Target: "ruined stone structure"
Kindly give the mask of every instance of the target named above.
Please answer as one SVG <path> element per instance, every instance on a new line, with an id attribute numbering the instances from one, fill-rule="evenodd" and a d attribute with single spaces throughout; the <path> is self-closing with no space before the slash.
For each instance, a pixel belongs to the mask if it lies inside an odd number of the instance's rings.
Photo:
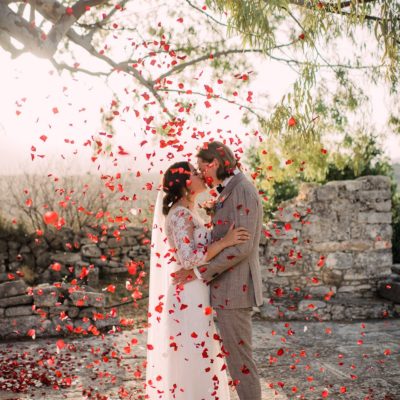
<path id="1" fill-rule="evenodd" d="M 392 236 L 390 179 L 380 176 L 368 176 L 352 181 L 335 181 L 322 186 L 306 184 L 302 186 L 298 197 L 281 205 L 273 220 L 265 226 L 260 252 L 263 273 L 265 304 L 258 311 L 263 319 L 344 320 L 398 316 L 399 306 L 378 296 L 378 290 L 391 300 L 395 300 L 389 278 L 395 279 L 391 271 L 400 272 L 400 267 L 392 265 L 391 240 Z M 0 238 L 0 338 L 26 335 L 31 328 L 39 336 L 95 331 L 118 324 L 116 313 L 107 305 L 107 294 L 99 285 L 99 277 L 105 281 L 118 274 L 127 275 L 129 268 L 135 270 L 135 263 L 142 262 L 148 266 L 150 236 L 140 227 L 128 227 L 125 231 L 114 227 L 107 230 L 84 228 L 79 235 L 65 229 L 19 238 Z M 24 280 L 34 279 L 39 286 L 30 289 L 21 277 L 21 270 L 25 275 Z M 400 294 L 400 276 L 396 275 L 399 281 L 395 286 Z"/>
<path id="2" fill-rule="evenodd" d="M 58 335 L 73 333 L 97 333 L 101 329 L 118 325 L 119 321 L 116 310 L 110 307 L 107 298 L 107 292 L 102 291 L 99 285 L 99 278 L 109 281 L 114 275 L 135 276 L 138 271 L 137 264 L 149 259 L 149 238 L 142 228 L 129 227 L 125 231 L 115 227 L 108 230 L 85 228 L 78 235 L 67 229 L 56 231 L 50 230 L 43 235 L 31 235 L 27 237 L 0 238 L 0 338 L 19 337 L 29 335 L 41 336 Z M 24 281 L 36 282 L 33 288 Z"/>
<path id="3" fill-rule="evenodd" d="M 270 319 L 302 319 L 313 318 L 325 320 L 344 320 L 363 318 L 379 318 L 396 315 L 396 308 L 393 304 L 378 297 L 377 292 L 379 283 L 391 274 L 392 262 L 391 192 L 389 178 L 381 176 L 368 176 L 350 181 L 333 181 L 323 186 L 306 184 L 302 186 L 298 197 L 281 205 L 273 220 L 266 226 L 264 242 L 260 249 L 262 260 L 266 302 L 261 309 L 261 315 Z"/>

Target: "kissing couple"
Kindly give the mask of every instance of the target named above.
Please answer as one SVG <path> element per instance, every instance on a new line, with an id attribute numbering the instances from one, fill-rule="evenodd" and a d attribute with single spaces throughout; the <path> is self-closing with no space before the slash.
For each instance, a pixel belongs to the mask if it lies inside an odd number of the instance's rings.
<path id="1" fill-rule="evenodd" d="M 257 190 L 241 171 L 237 161 L 231 149 L 221 142 L 213 141 L 204 144 L 197 154 L 197 168 L 188 162 L 179 162 L 170 166 L 164 174 L 162 189 L 158 192 L 153 221 L 150 266 L 146 382 L 146 399 L 157 400 L 230 400 L 227 368 L 231 378 L 230 384 L 235 386 L 240 400 L 261 400 L 260 380 L 252 353 L 252 326 L 251 317 L 252 307 L 262 305 L 262 284 L 259 260 L 259 242 L 262 229 L 262 204 Z M 196 197 L 207 189 L 207 185 L 216 189 L 220 193 L 209 213 L 211 220 L 209 224 L 203 221 L 195 210 Z M 217 318 L 218 332 L 213 319 L 214 310 Z"/>

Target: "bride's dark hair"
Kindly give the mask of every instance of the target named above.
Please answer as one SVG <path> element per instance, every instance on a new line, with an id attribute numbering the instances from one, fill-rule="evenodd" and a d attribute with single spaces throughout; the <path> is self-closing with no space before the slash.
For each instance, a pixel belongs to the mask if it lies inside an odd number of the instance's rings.
<path id="1" fill-rule="evenodd" d="M 190 178 L 191 172 L 190 166 L 188 162 L 184 161 L 175 163 L 168 168 L 164 175 L 163 182 L 163 190 L 165 193 L 163 200 L 163 214 L 167 215 L 173 205 L 179 200 L 184 197 L 187 191 L 187 182 Z"/>

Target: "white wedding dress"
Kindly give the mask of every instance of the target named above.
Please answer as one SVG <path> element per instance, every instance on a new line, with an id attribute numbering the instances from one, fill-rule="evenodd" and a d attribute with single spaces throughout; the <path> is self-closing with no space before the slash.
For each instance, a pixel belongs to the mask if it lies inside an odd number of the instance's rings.
<path id="1" fill-rule="evenodd" d="M 161 225 L 153 227 L 152 246 L 150 278 L 149 313 L 149 323 L 147 347 L 146 398 L 153 400 L 229 400 L 230 396 L 224 355 L 221 351 L 220 339 L 216 331 L 210 307 L 210 296 L 209 287 L 199 279 L 186 283 L 182 291 L 177 290 L 176 286 L 172 284 L 170 274 L 183 267 L 187 269 L 204 264 L 205 256 L 205 247 L 208 243 L 210 235 L 199 216 L 184 207 L 178 206 L 170 211 L 165 221 L 166 233 Z"/>

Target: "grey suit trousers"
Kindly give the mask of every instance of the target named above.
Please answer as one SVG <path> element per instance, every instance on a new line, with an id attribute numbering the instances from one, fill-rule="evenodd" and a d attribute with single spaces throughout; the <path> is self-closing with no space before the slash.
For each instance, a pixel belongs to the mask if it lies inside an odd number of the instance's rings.
<path id="1" fill-rule="evenodd" d="M 232 379 L 236 385 L 236 389 L 239 396 L 240 400 L 261 400 L 261 388 L 259 375 L 252 354 L 252 347 L 251 308 L 235 309 L 224 309 L 216 308 L 217 318 L 217 324 L 221 335 L 223 348 L 227 353 L 227 365 Z"/>

